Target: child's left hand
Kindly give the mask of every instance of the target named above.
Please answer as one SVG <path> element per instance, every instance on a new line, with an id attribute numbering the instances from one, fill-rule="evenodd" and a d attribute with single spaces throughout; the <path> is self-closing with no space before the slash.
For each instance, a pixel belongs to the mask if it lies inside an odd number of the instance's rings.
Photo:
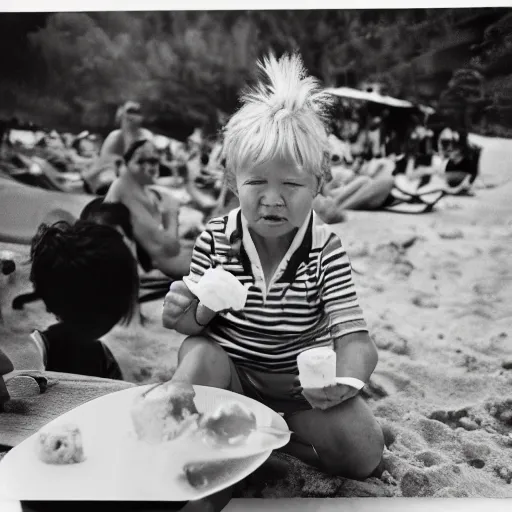
<path id="1" fill-rule="evenodd" d="M 355 396 L 361 391 L 349 385 L 336 383 L 332 385 L 321 388 L 302 388 L 298 377 L 296 377 L 294 384 L 294 393 L 303 395 L 313 408 L 324 410 L 334 407 Z"/>

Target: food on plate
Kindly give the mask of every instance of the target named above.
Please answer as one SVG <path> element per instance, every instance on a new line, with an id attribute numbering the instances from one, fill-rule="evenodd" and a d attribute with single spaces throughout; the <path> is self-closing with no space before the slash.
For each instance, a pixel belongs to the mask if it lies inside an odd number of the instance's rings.
<path id="1" fill-rule="evenodd" d="M 194 401 L 195 393 L 193 387 L 184 383 L 176 383 L 168 382 L 149 389 L 136 398 L 131 411 L 131 415 L 135 431 L 139 439 L 152 443 L 157 443 L 172 440 L 197 425 L 199 415 Z"/>
<path id="2" fill-rule="evenodd" d="M 203 489 L 220 478 L 218 477 L 226 474 L 226 468 L 227 464 L 225 459 L 218 461 L 198 462 L 186 464 L 183 469 L 183 474 L 188 483 L 195 489 Z"/>
<path id="3" fill-rule="evenodd" d="M 257 427 L 256 417 L 253 412 L 238 402 L 229 402 L 220 405 L 212 414 L 204 415 L 199 422 L 199 427 L 208 440 L 218 443 L 227 444 L 236 444 L 246 439 Z"/>
<path id="4" fill-rule="evenodd" d="M 83 448 L 81 432 L 77 426 L 69 424 L 64 424 L 60 425 L 53 425 L 40 432 L 37 442 L 38 457 L 44 462 L 50 464 L 72 464 L 79 463 L 85 460 Z"/>

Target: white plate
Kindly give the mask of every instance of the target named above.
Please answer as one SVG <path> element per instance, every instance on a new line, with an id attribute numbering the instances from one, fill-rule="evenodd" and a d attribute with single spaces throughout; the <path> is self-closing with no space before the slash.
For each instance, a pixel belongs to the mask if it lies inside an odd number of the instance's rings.
<path id="1" fill-rule="evenodd" d="M 216 451 L 195 438 L 184 438 L 158 445 L 150 445 L 137 439 L 131 422 L 130 411 L 135 396 L 145 391 L 149 386 L 143 386 L 120 391 L 93 400 L 57 418 L 43 428 L 59 423 L 74 423 L 81 429 L 86 459 L 83 463 L 68 465 L 48 465 L 39 460 L 36 453 L 37 433 L 11 450 L 0 462 L 0 495 L 7 499 L 24 500 L 72 500 L 181 501 L 194 500 L 219 491 L 236 483 L 255 471 L 269 456 L 272 450 L 285 445 L 289 441 L 289 436 L 278 437 L 265 434 L 253 434 L 243 446 Z M 222 402 L 235 400 L 250 408 L 256 416 L 258 426 L 270 426 L 287 429 L 285 421 L 275 412 L 250 398 L 227 391 L 209 387 L 194 386 L 196 393 L 195 402 L 199 411 L 204 413 L 211 412 Z M 183 464 L 204 459 L 226 459 L 223 474 L 215 477 L 215 485 L 201 492 L 190 486 L 184 476 L 182 470 Z"/>

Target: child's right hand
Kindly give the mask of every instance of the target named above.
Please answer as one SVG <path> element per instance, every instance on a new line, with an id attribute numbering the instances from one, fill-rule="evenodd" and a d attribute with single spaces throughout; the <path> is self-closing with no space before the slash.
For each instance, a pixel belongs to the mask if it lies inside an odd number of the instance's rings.
<path id="1" fill-rule="evenodd" d="M 164 327 L 173 328 L 189 307 L 196 298 L 185 284 L 183 281 L 173 281 L 169 291 L 165 297 L 164 302 L 162 318 Z"/>
<path id="2" fill-rule="evenodd" d="M 241 310 L 245 305 L 247 298 L 248 290 L 232 273 L 225 271 L 220 265 L 216 267 L 207 269 L 197 284 L 187 281 L 187 285 L 204 306 L 215 312 L 231 310 Z"/>

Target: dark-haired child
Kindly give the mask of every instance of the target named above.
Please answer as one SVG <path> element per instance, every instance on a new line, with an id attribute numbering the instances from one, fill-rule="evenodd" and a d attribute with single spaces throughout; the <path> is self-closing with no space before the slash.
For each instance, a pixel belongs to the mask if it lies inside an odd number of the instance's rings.
<path id="1" fill-rule="evenodd" d="M 51 225 L 41 225 L 32 242 L 31 252 L 32 266 L 30 277 L 36 292 L 43 300 L 48 310 L 57 317 L 58 322 L 42 332 L 35 331 L 33 337 L 41 350 L 46 370 L 122 380 L 122 374 L 117 362 L 109 349 L 100 339 L 120 322 L 130 322 L 135 311 L 138 294 L 138 278 L 136 262 L 121 233 L 111 227 L 81 220 L 72 225 L 62 221 Z"/>

